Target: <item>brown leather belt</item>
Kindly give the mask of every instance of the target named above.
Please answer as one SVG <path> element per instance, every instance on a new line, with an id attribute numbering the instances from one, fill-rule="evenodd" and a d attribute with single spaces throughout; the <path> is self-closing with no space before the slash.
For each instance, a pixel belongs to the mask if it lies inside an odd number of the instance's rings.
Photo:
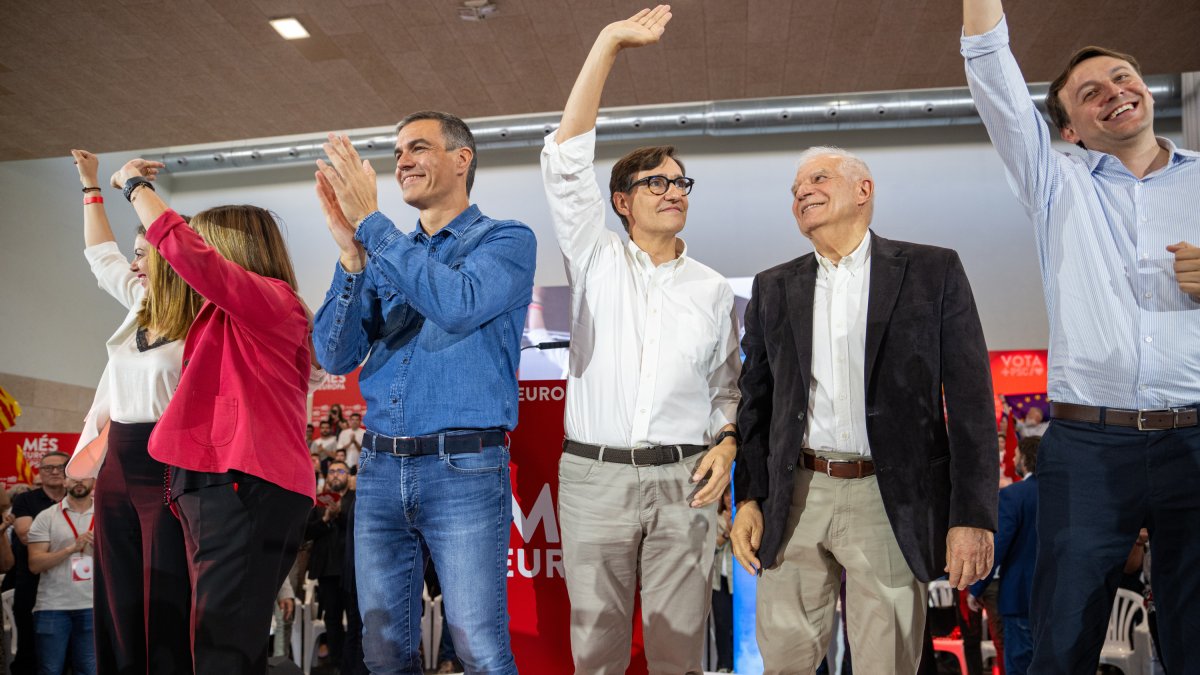
<path id="1" fill-rule="evenodd" d="M 585 444 L 565 438 L 563 448 L 565 453 L 603 462 L 630 464 L 637 466 L 656 466 L 674 463 L 707 450 L 705 445 L 672 445 L 641 447 L 633 449 Z"/>
<path id="2" fill-rule="evenodd" d="M 1065 403 L 1051 402 L 1051 417 L 1055 419 L 1135 428 L 1143 431 L 1166 430 L 1177 428 L 1195 427 L 1198 421 L 1197 409 L 1193 407 L 1152 410 L 1129 410 Z"/>
<path id="3" fill-rule="evenodd" d="M 833 478 L 846 479 L 856 479 L 870 476 L 875 473 L 875 466 L 873 460 L 828 460 L 814 455 L 809 452 L 802 452 L 802 466 L 818 473 L 823 473 Z"/>

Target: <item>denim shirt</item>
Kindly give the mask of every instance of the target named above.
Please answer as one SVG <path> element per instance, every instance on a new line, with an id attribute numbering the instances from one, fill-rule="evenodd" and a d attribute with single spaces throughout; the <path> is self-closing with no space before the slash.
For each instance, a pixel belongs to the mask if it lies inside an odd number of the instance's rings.
<path id="1" fill-rule="evenodd" d="M 332 374 L 348 374 L 366 359 L 358 381 L 367 406 L 364 427 L 387 436 L 415 436 L 467 429 L 514 429 L 517 419 L 519 344 L 532 291 L 537 243 L 531 228 L 520 222 L 488 219 L 474 204 L 431 237 L 419 226 L 406 236 L 382 212 L 373 212 L 361 223 L 355 236 L 364 246 L 368 259 L 362 272 L 350 274 L 336 264 L 332 284 L 313 322 L 317 360 Z"/>

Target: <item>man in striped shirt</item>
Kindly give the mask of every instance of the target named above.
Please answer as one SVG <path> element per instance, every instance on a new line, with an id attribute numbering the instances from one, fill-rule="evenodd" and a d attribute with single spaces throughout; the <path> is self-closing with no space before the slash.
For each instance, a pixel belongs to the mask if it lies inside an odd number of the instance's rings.
<path id="1" fill-rule="evenodd" d="M 1083 149 L 1066 155 L 1051 148 L 1051 132 L 1031 102 L 1026 85 L 1008 45 L 1008 30 L 1000 0 L 965 0 L 962 48 L 973 97 L 1019 198 L 1034 224 L 1050 323 L 1049 390 L 1052 422 L 1042 442 L 1039 463 L 1038 553 L 1031 610 L 1034 673 L 1095 673 L 1120 570 L 1141 527 L 1149 527 L 1155 548 L 1156 600 L 1160 613 L 1162 650 L 1168 672 L 1193 672 L 1200 660 L 1200 539 L 1200 432 L 1196 411 L 1200 396 L 1200 248 L 1200 223 L 1195 206 L 1200 187 L 1200 156 L 1153 134 L 1153 99 L 1133 57 L 1091 46 L 1078 51 L 1050 89 L 1046 105 L 1062 139 Z"/>

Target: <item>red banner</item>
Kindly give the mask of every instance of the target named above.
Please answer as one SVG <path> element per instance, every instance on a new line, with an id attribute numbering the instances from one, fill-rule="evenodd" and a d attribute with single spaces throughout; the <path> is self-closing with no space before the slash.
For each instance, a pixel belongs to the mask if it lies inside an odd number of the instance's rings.
<path id="1" fill-rule="evenodd" d="M 345 375 L 329 375 L 327 380 L 313 395 L 312 409 L 310 411 L 310 422 L 318 431 L 320 422 L 326 419 L 332 406 L 337 405 L 341 406 L 343 418 L 348 419 L 353 412 L 365 416 L 366 405 L 359 388 L 358 379 L 361 367 Z M 339 432 L 335 428 L 334 435 Z"/>
<path id="2" fill-rule="evenodd" d="M 1046 350 L 1019 350 L 1017 351 L 995 351 L 989 352 L 997 419 L 999 425 L 1002 408 L 1002 396 L 1016 394 L 1027 394 L 1047 391 L 1047 365 L 1048 359 Z M 1005 440 L 1002 463 L 1004 472 L 1010 479 L 1018 478 L 1014 466 L 1015 440 Z M 1007 429 L 1010 434 L 1015 430 Z"/>
<path id="3" fill-rule="evenodd" d="M 22 483 L 32 485 L 42 458 L 46 454 L 52 452 L 72 453 L 79 439 L 80 433 L 12 432 L 2 432 L 0 436 L 0 480 L 6 489 Z"/>

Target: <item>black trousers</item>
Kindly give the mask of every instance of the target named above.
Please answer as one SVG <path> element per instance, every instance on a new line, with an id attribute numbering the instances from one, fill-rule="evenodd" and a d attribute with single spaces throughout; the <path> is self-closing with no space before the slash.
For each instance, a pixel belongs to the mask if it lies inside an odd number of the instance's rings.
<path id="1" fill-rule="evenodd" d="M 192 672 L 190 653 L 190 586 L 182 526 L 163 501 L 165 465 L 149 457 L 146 446 L 154 424 L 124 424 L 113 422 L 110 427 L 107 454 L 98 476 L 95 496 L 94 629 L 97 674 L 110 675 L 182 674 Z"/>
<path id="2" fill-rule="evenodd" d="M 717 661 L 717 669 L 733 669 L 733 611 L 732 596 L 729 581 L 726 577 L 720 575 L 721 590 L 712 590 L 712 602 L 711 606 L 714 628 L 716 648 L 718 656 Z"/>
<path id="3" fill-rule="evenodd" d="M 197 675 L 222 675 L 265 674 L 267 668 L 269 631 L 276 596 L 294 561 L 302 539 L 304 523 L 312 507 L 311 499 L 258 478 L 238 473 L 235 482 L 204 487 L 179 494 L 175 500 L 184 532 L 192 587 L 193 663 Z"/>
<path id="4" fill-rule="evenodd" d="M 1038 550 L 1032 592 L 1031 623 L 1034 651 L 1030 674 L 1094 675 L 1122 569 L 1143 525 L 1149 529 L 1152 555 L 1152 582 L 1165 669 L 1172 675 L 1200 674 L 1200 521 L 1200 426 L 1156 432 L 1053 419 L 1040 445 L 1036 472 L 1038 483 Z"/>
<path id="5" fill-rule="evenodd" d="M 340 576 L 328 576 L 318 578 L 317 593 L 321 614 L 325 624 L 326 630 L 325 634 L 329 651 L 329 664 L 341 664 L 346 632 L 346 627 L 344 621 L 345 613 L 345 591 L 343 590 Z"/>

